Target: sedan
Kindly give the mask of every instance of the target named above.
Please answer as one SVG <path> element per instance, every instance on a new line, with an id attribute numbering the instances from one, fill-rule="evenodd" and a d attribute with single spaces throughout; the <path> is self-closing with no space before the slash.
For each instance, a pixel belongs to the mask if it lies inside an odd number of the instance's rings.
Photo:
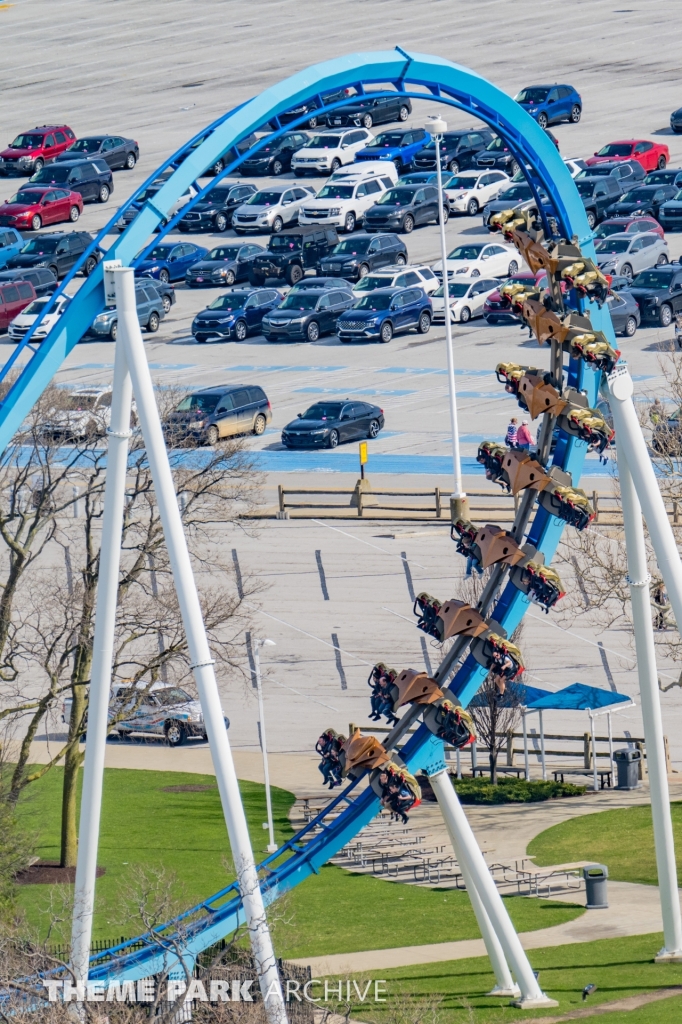
<path id="1" fill-rule="evenodd" d="M 670 125 L 673 132 L 677 134 L 682 132 L 682 108 L 679 108 L 672 113 L 670 117 Z"/>
<path id="2" fill-rule="evenodd" d="M 429 296 L 420 288 L 387 288 L 373 291 L 359 300 L 339 318 L 337 328 L 341 342 L 349 342 L 355 340 L 372 340 L 388 344 L 394 335 L 415 329 L 421 334 L 429 333 L 432 319 L 432 306 Z"/>
<path id="3" fill-rule="evenodd" d="M 310 448 L 321 447 L 336 448 L 340 442 L 364 438 L 376 438 L 385 423 L 382 408 L 363 402 L 347 402 L 319 402 L 308 408 L 306 412 L 285 426 L 282 432 L 282 442 L 285 448 Z"/>
<path id="4" fill-rule="evenodd" d="M 135 266 L 135 275 L 152 277 L 164 282 L 183 280 L 188 269 L 207 254 L 207 250 L 190 243 L 171 244 L 163 243 L 156 246 L 140 263 Z"/>
<path id="5" fill-rule="evenodd" d="M 604 274 L 614 274 L 632 279 L 633 275 L 654 266 L 664 265 L 669 262 L 668 244 L 654 233 L 633 234 L 615 234 L 598 242 L 595 247 L 598 267 Z"/>
<path id="6" fill-rule="evenodd" d="M 78 220 L 83 211 L 83 201 L 80 194 L 66 189 L 34 187 L 27 187 L 19 190 L 10 200 L 0 206 L 0 226 L 9 226 L 25 229 L 38 230 L 45 225 Z"/>
<path id="7" fill-rule="evenodd" d="M 120 169 L 132 170 L 139 159 L 139 144 L 134 140 L 118 136 L 103 134 L 101 135 L 87 136 L 80 138 L 65 151 L 57 156 L 56 161 L 59 162 L 85 158 L 100 157 L 105 161 L 111 170 Z"/>
<path id="8" fill-rule="evenodd" d="M 637 160 L 646 171 L 665 168 L 670 158 L 669 150 L 666 145 L 645 140 L 622 140 L 605 145 L 585 162 L 590 166 L 605 162 L 628 160 Z"/>
<path id="9" fill-rule="evenodd" d="M 640 185 L 625 193 L 620 199 L 607 208 L 607 213 L 613 217 L 637 214 L 647 215 L 658 218 L 661 206 L 667 201 L 676 197 L 678 190 L 674 185 Z"/>
<path id="10" fill-rule="evenodd" d="M 332 333 L 336 330 L 337 320 L 342 313 L 353 305 L 354 297 L 347 288 L 339 289 L 334 288 L 326 291 L 292 289 L 284 301 L 273 313 L 269 314 L 263 319 L 262 332 L 269 341 L 297 340 L 315 342 L 324 334 Z"/>
<path id="11" fill-rule="evenodd" d="M 484 313 L 484 305 L 489 296 L 496 292 L 500 285 L 498 280 L 493 278 L 459 278 L 455 281 L 448 281 L 448 298 L 451 322 L 468 323 L 473 317 L 482 317 Z M 441 323 L 445 322 L 445 311 L 444 287 L 442 284 L 431 296 L 433 311 L 433 323 Z"/>
<path id="12" fill-rule="evenodd" d="M 659 222 L 650 217 L 633 215 L 629 216 L 608 218 L 603 221 L 594 232 L 595 241 L 617 234 L 637 234 L 648 232 L 656 234 L 663 240 L 664 232 Z"/>
<path id="13" fill-rule="evenodd" d="M 422 187 L 406 186 L 394 187 L 386 191 L 378 202 L 365 213 L 364 226 L 366 231 L 398 231 L 409 234 L 415 227 L 432 222 L 438 222 L 440 204 L 437 188 L 431 185 Z M 449 215 L 448 207 L 443 204 L 442 209 L 443 218 L 446 223 Z"/>
<path id="14" fill-rule="evenodd" d="M 212 286 L 221 285 L 231 286 L 238 281 L 248 279 L 248 266 L 253 256 L 266 252 L 261 246 L 254 244 L 231 245 L 219 246 L 207 253 L 205 257 L 194 263 L 187 270 L 185 276 L 186 284 L 190 287 Z"/>
<path id="15" fill-rule="evenodd" d="M 285 225 L 294 225 L 297 221 L 300 208 L 305 201 L 314 197 L 315 191 L 308 187 L 284 185 L 278 185 L 256 192 L 241 206 L 236 209 L 232 218 L 232 226 L 237 234 L 265 232 L 279 233 Z"/>
<path id="16" fill-rule="evenodd" d="M 397 93 L 393 96 L 382 97 L 372 95 L 371 91 L 354 99 L 346 106 L 341 107 L 329 113 L 327 117 L 328 124 L 332 127 L 353 125 L 362 126 L 368 129 L 374 125 L 396 121 L 406 122 L 412 110 L 410 99 Z"/>
<path id="17" fill-rule="evenodd" d="M 470 277 L 506 277 L 515 274 L 519 269 L 519 264 L 522 258 L 514 247 L 501 245 L 496 243 L 478 244 L 467 243 L 458 246 L 449 253 L 447 259 L 448 276 L 464 274 Z M 442 260 L 432 266 L 437 276 L 442 277 Z"/>
<path id="18" fill-rule="evenodd" d="M 449 202 L 450 212 L 465 213 L 474 217 L 487 203 L 496 199 L 511 183 L 507 174 L 497 170 L 482 172 L 478 170 L 453 175 L 444 182 L 443 188 Z"/>
<path id="19" fill-rule="evenodd" d="M 260 148 L 252 153 L 241 165 L 241 172 L 246 175 L 270 174 L 276 176 L 291 170 L 291 162 L 293 154 L 308 144 L 311 137 L 308 133 L 301 131 L 290 131 L 275 139 L 268 137 L 259 139 Z"/>
<path id="20" fill-rule="evenodd" d="M 632 338 L 641 322 L 641 316 L 639 306 L 634 296 L 627 290 L 619 290 L 617 294 L 609 294 L 607 298 L 606 303 L 610 313 L 613 326 L 615 332 L 627 338 Z"/>

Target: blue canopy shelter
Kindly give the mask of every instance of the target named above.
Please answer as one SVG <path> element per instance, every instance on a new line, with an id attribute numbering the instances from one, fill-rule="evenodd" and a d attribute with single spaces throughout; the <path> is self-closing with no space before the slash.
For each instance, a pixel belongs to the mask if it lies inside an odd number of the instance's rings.
<path id="1" fill-rule="evenodd" d="M 614 705 L 634 706 L 632 699 L 625 695 L 576 682 L 554 693 L 545 692 L 540 696 L 528 702 L 523 710 L 523 726 L 525 769 L 526 780 L 530 778 L 527 737 L 526 714 L 537 711 L 539 715 L 541 752 L 542 776 L 546 780 L 545 744 L 544 739 L 543 710 L 578 710 L 587 711 L 590 716 L 594 789 L 598 789 L 598 776 L 596 754 L 596 740 L 594 719 L 599 714 L 607 714 L 608 724 L 610 769 L 613 770 L 613 746 L 611 714 Z"/>

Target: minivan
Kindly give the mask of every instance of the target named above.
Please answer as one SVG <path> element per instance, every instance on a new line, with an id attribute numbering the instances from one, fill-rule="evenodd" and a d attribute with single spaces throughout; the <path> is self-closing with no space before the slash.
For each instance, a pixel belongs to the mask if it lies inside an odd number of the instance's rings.
<path id="1" fill-rule="evenodd" d="M 232 385 L 208 387 L 187 395 L 165 419 L 164 432 L 168 443 L 177 445 L 185 441 L 204 442 L 214 446 L 221 439 L 247 433 L 262 435 L 272 418 L 271 404 L 262 388 L 258 386 Z"/>

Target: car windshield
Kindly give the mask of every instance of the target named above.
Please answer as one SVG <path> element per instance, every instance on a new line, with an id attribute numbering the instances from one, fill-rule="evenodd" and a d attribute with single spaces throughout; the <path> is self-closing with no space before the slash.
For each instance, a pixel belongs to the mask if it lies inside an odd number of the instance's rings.
<path id="1" fill-rule="evenodd" d="M 302 243 L 301 236 L 295 235 L 276 235 L 271 237 L 269 244 L 270 251 L 275 252 L 293 251 L 300 250 Z"/>
<path id="2" fill-rule="evenodd" d="M 11 144 L 10 148 L 27 149 L 31 149 L 42 146 L 44 136 L 27 134 L 17 136 Z"/>
<path id="3" fill-rule="evenodd" d="M 153 696 L 157 702 L 163 706 L 169 706 L 190 701 L 193 699 L 187 692 L 180 688 L 173 687 L 169 687 L 153 691 Z"/>
<path id="4" fill-rule="evenodd" d="M 392 278 L 390 277 L 375 275 L 370 274 L 361 279 L 354 287 L 354 291 L 359 292 L 368 292 L 387 287 L 391 285 Z"/>
<path id="5" fill-rule="evenodd" d="M 624 157 L 630 155 L 633 147 L 631 143 L 614 143 L 603 146 L 596 154 L 598 157 Z"/>
<path id="6" fill-rule="evenodd" d="M 98 152 L 104 140 L 103 138 L 99 137 L 81 138 L 68 148 L 68 152 L 76 152 L 89 153 Z"/>
<path id="7" fill-rule="evenodd" d="M 517 184 L 519 185 L 514 185 L 504 192 L 501 198 L 506 202 L 508 199 L 519 200 L 524 200 L 532 198 L 532 192 L 530 186 L 527 184 Z"/>
<path id="8" fill-rule="evenodd" d="M 651 191 L 647 188 L 637 188 L 629 191 L 622 198 L 621 202 L 639 202 L 651 198 Z"/>
<path id="9" fill-rule="evenodd" d="M 623 233 L 626 229 L 624 223 L 613 223 L 603 222 L 595 233 L 595 239 L 606 238 L 611 235 L 621 233 Z"/>
<path id="10" fill-rule="evenodd" d="M 484 246 L 482 245 L 460 245 L 454 249 L 449 253 L 447 258 L 450 260 L 477 260 Z"/>
<path id="11" fill-rule="evenodd" d="M 394 188 L 390 189 L 378 200 L 378 204 L 392 205 L 401 206 L 408 205 L 413 201 L 415 194 L 415 189 L 402 187 L 400 188 Z"/>
<path id="12" fill-rule="evenodd" d="M 393 295 L 384 293 L 370 295 L 364 296 L 354 305 L 354 309 L 381 311 L 389 309 Z"/>
<path id="13" fill-rule="evenodd" d="M 598 243 L 596 247 L 596 253 L 622 253 L 627 251 L 630 241 L 625 239 L 612 238 L 614 239 L 606 239 Z"/>
<path id="14" fill-rule="evenodd" d="M 451 282 L 449 285 L 448 292 L 449 298 L 461 298 L 465 296 L 471 287 L 470 283 Z M 436 297 L 443 298 L 444 296 L 444 286 L 442 285 L 432 294 Z"/>
<path id="15" fill-rule="evenodd" d="M 165 182 L 163 182 L 151 186 L 144 190 L 135 200 L 135 204 L 139 206 L 148 200 L 154 197 L 162 187 Z"/>
<path id="16" fill-rule="evenodd" d="M 349 199 L 353 197 L 353 190 L 354 186 L 350 185 L 341 185 L 332 183 L 324 186 L 317 194 L 316 198 L 320 198 Z"/>
<path id="17" fill-rule="evenodd" d="M 278 308 L 282 310 L 314 310 L 320 297 L 318 292 L 295 292 L 291 291 L 287 296 L 283 303 Z"/>
<path id="18" fill-rule="evenodd" d="M 58 243 L 58 239 L 39 238 L 35 238 L 24 245 L 21 250 L 21 254 L 31 254 L 40 255 L 52 253 L 55 251 Z"/>
<path id="19" fill-rule="evenodd" d="M 213 205 L 218 204 L 223 204 L 227 201 L 230 191 L 230 186 L 215 186 L 201 202 L 205 205 L 209 204 Z"/>
<path id="20" fill-rule="evenodd" d="M 22 311 L 22 315 L 38 315 L 48 302 L 48 297 L 36 299 L 32 302 Z"/>
<path id="21" fill-rule="evenodd" d="M 314 137 L 307 145 L 305 148 L 310 149 L 316 149 L 339 148 L 341 140 L 339 136 L 328 136 L 320 135 Z"/>
<path id="22" fill-rule="evenodd" d="M 580 195 L 584 197 L 591 197 L 594 191 L 595 185 L 593 181 L 588 179 L 583 181 L 579 180 L 574 181 Z"/>
<path id="23" fill-rule="evenodd" d="M 355 255 L 367 252 L 371 242 L 371 238 L 361 238 L 357 239 L 346 239 L 337 244 L 333 250 L 333 254 L 350 254 Z"/>
<path id="24" fill-rule="evenodd" d="M 218 247 L 212 250 L 206 255 L 205 259 L 219 261 L 231 261 L 237 259 L 240 246 L 231 246 L 229 247 Z"/>
<path id="25" fill-rule="evenodd" d="M 224 310 L 229 311 L 243 308 L 249 297 L 249 292 L 232 292 L 219 296 L 207 307 L 212 310 Z"/>
<path id="26" fill-rule="evenodd" d="M 396 184 L 401 186 L 406 185 L 424 184 L 436 180 L 436 175 L 429 172 L 416 172 L 411 174 L 401 175 Z"/>
<path id="27" fill-rule="evenodd" d="M 632 283 L 632 287 L 652 289 L 668 289 L 670 285 L 673 275 L 673 269 L 667 270 L 653 270 L 643 271 L 635 277 Z"/>
<path id="28" fill-rule="evenodd" d="M 455 149 L 461 137 L 460 135 L 446 134 L 442 137 L 440 149 L 445 152 L 448 148 Z M 424 148 L 431 150 L 435 150 L 435 141 L 432 137 Z"/>
<path id="29" fill-rule="evenodd" d="M 61 408 L 70 411 L 82 411 L 94 409 L 99 396 L 92 394 L 74 394 L 64 396 L 60 404 Z"/>
<path id="30" fill-rule="evenodd" d="M 44 193 L 28 190 L 21 190 L 9 199 L 9 203 L 11 204 L 34 205 L 40 201 Z"/>
<path id="31" fill-rule="evenodd" d="M 577 180 L 590 177 L 611 176 L 613 173 L 613 167 L 607 164 L 605 164 L 600 166 L 588 167 L 580 171 L 577 176 Z"/>
<path id="32" fill-rule="evenodd" d="M 530 87 L 520 91 L 515 98 L 516 102 L 523 103 L 541 103 L 545 101 L 548 95 L 549 89 L 542 87 Z"/>
<path id="33" fill-rule="evenodd" d="M 503 139 L 498 137 L 491 141 L 486 148 L 487 151 L 492 152 L 504 151 L 507 148 Z"/>
<path id="34" fill-rule="evenodd" d="M 200 411 L 206 414 L 212 414 L 222 396 L 220 393 L 207 393 L 190 395 L 180 402 L 176 409 L 177 412 L 195 411 Z"/>
<path id="35" fill-rule="evenodd" d="M 161 245 L 156 247 L 147 255 L 146 260 L 167 260 L 169 257 L 174 246 L 170 245 Z"/>
<path id="36" fill-rule="evenodd" d="M 301 418 L 311 420 L 316 420 L 337 419 L 340 415 L 342 407 L 341 403 L 316 403 L 307 409 Z"/>
<path id="37" fill-rule="evenodd" d="M 680 172 L 675 170 L 671 171 L 662 170 L 648 173 L 644 179 L 643 184 L 648 185 L 661 185 L 674 184 L 676 176 Z"/>
<path id="38" fill-rule="evenodd" d="M 282 199 L 282 191 L 263 191 L 258 191 L 248 199 L 246 205 L 267 206 L 277 205 L 281 203 Z"/>
<path id="39" fill-rule="evenodd" d="M 477 180 L 477 175 L 453 175 L 445 181 L 443 186 L 444 188 L 459 189 L 469 189 L 473 188 Z"/>
<path id="40" fill-rule="evenodd" d="M 65 183 L 71 171 L 71 164 L 52 164 L 42 169 L 32 176 L 31 181 L 39 183 Z"/>
<path id="41" fill-rule="evenodd" d="M 403 144 L 405 138 L 404 133 L 394 132 L 383 132 L 376 136 L 374 140 L 366 148 L 376 148 L 399 147 Z"/>

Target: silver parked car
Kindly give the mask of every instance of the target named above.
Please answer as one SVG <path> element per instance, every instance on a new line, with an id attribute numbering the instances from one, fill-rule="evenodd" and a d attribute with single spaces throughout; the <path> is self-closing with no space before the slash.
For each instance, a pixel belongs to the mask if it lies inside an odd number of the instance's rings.
<path id="1" fill-rule="evenodd" d="M 279 233 L 285 225 L 297 224 L 300 209 L 304 201 L 308 201 L 315 196 L 315 190 L 304 186 L 286 184 L 288 185 L 274 185 L 260 190 L 250 197 L 247 202 L 237 208 L 232 216 L 232 226 L 237 234 L 264 232 Z"/>
<path id="2" fill-rule="evenodd" d="M 669 251 L 667 241 L 652 233 L 645 233 L 634 235 L 627 233 L 618 233 L 598 241 L 595 246 L 598 268 L 605 273 L 619 275 L 630 280 L 641 271 L 669 262 Z"/>

